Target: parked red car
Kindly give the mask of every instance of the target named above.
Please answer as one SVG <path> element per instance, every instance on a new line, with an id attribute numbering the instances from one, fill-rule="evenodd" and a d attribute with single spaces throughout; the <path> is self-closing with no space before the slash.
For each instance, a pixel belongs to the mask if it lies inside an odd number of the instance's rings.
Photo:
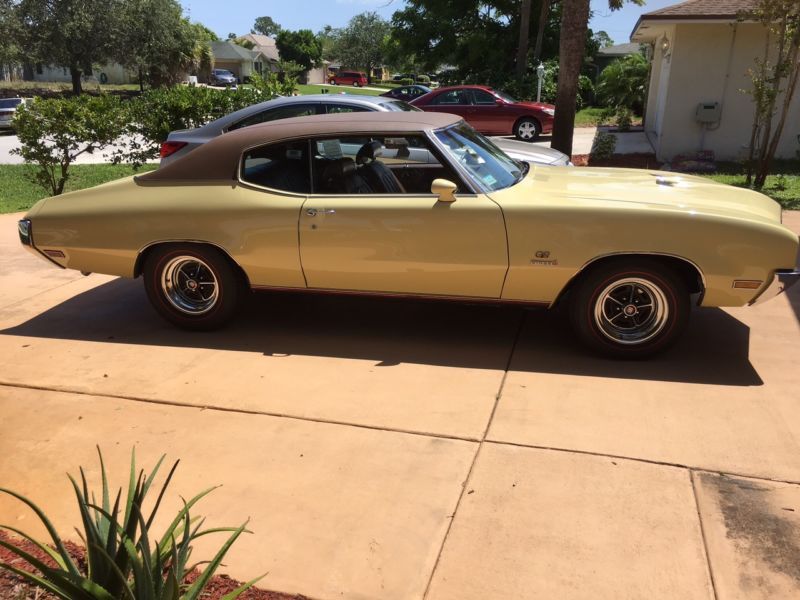
<path id="1" fill-rule="evenodd" d="M 352 85 L 356 87 L 359 87 L 367 85 L 368 81 L 366 74 L 362 72 L 348 71 L 341 71 L 330 77 L 329 83 L 333 85 Z"/>
<path id="2" fill-rule="evenodd" d="M 519 102 L 503 93 L 486 86 L 453 86 L 434 90 L 411 101 L 411 104 L 425 111 L 452 113 L 461 116 L 473 127 L 480 132 L 487 135 L 515 135 L 519 140 L 532 141 L 541 134 L 552 132 L 555 107 L 548 104 L 532 102 Z"/>

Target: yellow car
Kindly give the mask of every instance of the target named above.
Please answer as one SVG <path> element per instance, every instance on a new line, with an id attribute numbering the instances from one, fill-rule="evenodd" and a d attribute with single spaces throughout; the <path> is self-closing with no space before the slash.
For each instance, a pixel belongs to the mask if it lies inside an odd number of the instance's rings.
<path id="1" fill-rule="evenodd" d="M 230 319 L 245 292 L 254 289 L 366 294 L 512 303 L 550 307 L 567 302 L 576 333 L 592 347 L 616 356 L 641 357 L 665 348 L 686 327 L 692 299 L 702 306 L 741 306 L 770 297 L 797 280 L 798 237 L 781 224 L 781 207 L 763 195 L 690 176 L 641 170 L 549 167 L 515 162 L 456 115 L 417 113 L 355 113 L 292 118 L 244 128 L 219 137 L 157 171 L 38 202 L 18 225 L 22 244 L 61 267 L 128 277 L 142 276 L 151 302 L 161 315 L 178 326 L 195 329 L 216 328 Z"/>

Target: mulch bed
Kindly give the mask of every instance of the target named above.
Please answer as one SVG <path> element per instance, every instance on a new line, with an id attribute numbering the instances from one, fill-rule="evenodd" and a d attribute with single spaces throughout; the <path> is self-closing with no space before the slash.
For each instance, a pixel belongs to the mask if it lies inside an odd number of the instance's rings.
<path id="1" fill-rule="evenodd" d="M 31 585 L 18 575 L 4 569 L 0 569 L 0 600 L 57 600 L 56 597 Z M 217 575 L 210 581 L 201 597 L 204 600 L 216 600 L 240 586 L 241 583 L 225 575 Z M 290 595 L 261 589 L 253 587 L 238 597 L 242 600 L 308 600 L 305 596 L 297 595 Z M 52 559 L 29 542 L 8 535 L 0 529 L 0 539 L 13 543 L 46 564 L 55 566 Z M 31 571 L 27 564 L 5 548 L 0 547 L 0 562 L 8 563 L 18 568 Z M 85 564 L 85 552 L 83 548 L 70 542 L 64 542 L 69 554 L 82 570 Z M 186 583 L 191 583 L 200 575 L 199 571 L 194 571 L 186 577 Z"/>
<path id="2" fill-rule="evenodd" d="M 571 160 L 575 166 L 617 167 L 647 169 L 660 169 L 662 163 L 656 159 L 655 154 L 649 153 L 635 154 L 614 155 L 608 158 L 600 159 L 594 158 L 589 155 L 573 155 Z"/>

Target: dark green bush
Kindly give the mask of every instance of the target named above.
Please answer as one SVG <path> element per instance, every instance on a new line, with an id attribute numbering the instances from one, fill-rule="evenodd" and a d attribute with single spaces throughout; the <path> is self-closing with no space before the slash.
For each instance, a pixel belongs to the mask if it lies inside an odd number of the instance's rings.
<path id="1" fill-rule="evenodd" d="M 400 80 L 400 84 L 404 86 L 411 85 L 412 85 L 416 82 L 411 78 L 404 78 Z"/>

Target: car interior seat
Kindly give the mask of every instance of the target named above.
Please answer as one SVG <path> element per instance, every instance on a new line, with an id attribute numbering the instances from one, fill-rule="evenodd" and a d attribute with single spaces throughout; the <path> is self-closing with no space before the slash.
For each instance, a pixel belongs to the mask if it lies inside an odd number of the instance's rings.
<path id="1" fill-rule="evenodd" d="M 370 186 L 379 193 L 397 193 L 402 194 L 406 193 L 404 188 L 400 182 L 391 170 L 384 163 L 377 159 L 384 145 L 379 141 L 375 140 L 364 144 L 359 150 L 356 157 L 356 161 L 359 173 L 363 173 L 363 177 Z"/>
<path id="2" fill-rule="evenodd" d="M 346 157 L 338 159 L 330 160 L 323 168 L 320 180 L 320 191 L 324 193 L 341 194 L 365 194 L 374 193 L 374 189 L 370 186 L 358 172 L 355 163 L 352 158 Z"/>

